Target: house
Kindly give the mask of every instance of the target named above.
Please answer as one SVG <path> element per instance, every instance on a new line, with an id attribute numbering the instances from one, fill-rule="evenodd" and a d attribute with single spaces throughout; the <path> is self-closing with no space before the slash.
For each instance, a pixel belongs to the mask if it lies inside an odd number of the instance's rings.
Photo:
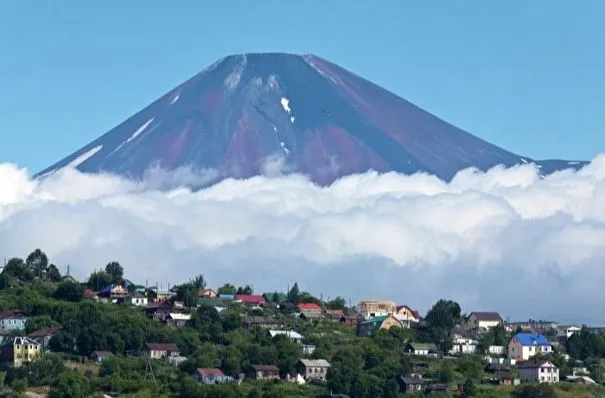
<path id="1" fill-rule="evenodd" d="M 217 292 L 212 289 L 200 289 L 198 293 L 198 297 L 200 297 L 217 298 L 218 296 Z"/>
<path id="2" fill-rule="evenodd" d="M 136 291 L 130 295 L 128 298 L 130 306 L 131 305 L 139 307 L 146 307 L 148 304 L 148 298 L 144 295 L 139 292 Z"/>
<path id="3" fill-rule="evenodd" d="M 108 351 L 95 351 L 90 355 L 91 360 L 98 362 L 100 362 L 113 356 L 113 353 L 112 353 Z"/>
<path id="4" fill-rule="evenodd" d="M 0 327 L 10 331 L 20 331 L 25 330 L 25 326 L 28 319 L 26 315 L 23 311 L 17 310 L 9 310 L 11 311 L 0 312 Z"/>
<path id="5" fill-rule="evenodd" d="M 520 380 L 523 382 L 553 383 L 559 382 L 559 371 L 558 367 L 548 360 L 540 360 L 536 361 L 532 360 L 533 361 L 526 361 L 518 362 L 516 366 L 518 371 Z"/>
<path id="6" fill-rule="evenodd" d="M 260 380 L 269 380 L 273 379 L 280 380 L 279 369 L 276 365 L 251 365 L 252 370 L 249 373 L 249 377 L 253 379 Z"/>
<path id="7" fill-rule="evenodd" d="M 330 366 L 329 362 L 324 359 L 317 359 L 313 360 L 309 359 L 300 359 L 298 362 L 296 367 L 299 374 L 300 374 L 307 380 L 314 380 L 325 381 L 326 379 L 327 372 Z"/>
<path id="8" fill-rule="evenodd" d="M 319 320 L 324 319 L 324 314 L 320 311 L 302 311 L 299 316 L 299 318 L 310 321 L 315 321 Z"/>
<path id="9" fill-rule="evenodd" d="M 181 313 L 171 312 L 166 319 L 166 323 L 170 326 L 178 328 L 184 327 L 191 319 L 191 314 L 185 314 Z"/>
<path id="10" fill-rule="evenodd" d="M 402 376 L 395 378 L 400 387 L 400 392 L 406 394 L 416 393 L 424 391 L 425 383 L 424 379 L 418 378 L 408 377 Z"/>
<path id="11" fill-rule="evenodd" d="M 269 335 L 273 338 L 279 335 L 284 335 L 289 338 L 293 341 L 298 343 L 301 344 L 304 339 L 304 336 L 292 330 L 284 331 L 286 330 L 269 330 Z"/>
<path id="12" fill-rule="evenodd" d="M 268 329 L 274 329 L 278 328 L 282 326 L 280 322 L 276 319 L 272 317 L 253 316 L 245 315 L 243 321 L 246 329 L 251 329 L 257 327 Z"/>
<path id="13" fill-rule="evenodd" d="M 265 298 L 266 302 L 276 304 L 278 305 L 283 303 L 287 301 L 287 296 L 285 293 L 271 292 L 267 292 L 269 293 L 264 293 L 263 296 Z"/>
<path id="14" fill-rule="evenodd" d="M 557 336 L 558 338 L 567 339 L 573 335 L 573 334 L 581 331 L 581 327 L 574 325 L 562 325 L 557 327 Z"/>
<path id="15" fill-rule="evenodd" d="M 216 368 L 198 368 L 192 375 L 199 383 L 208 384 L 212 384 L 232 382 L 233 378 L 224 374 L 220 369 Z"/>
<path id="16" fill-rule="evenodd" d="M 224 294 L 226 293 L 220 294 L 219 292 L 219 298 L 230 301 L 233 301 L 235 299 L 236 295 L 234 294 Z"/>
<path id="17" fill-rule="evenodd" d="M 107 299 L 113 303 L 117 303 L 120 299 L 120 301 L 124 301 L 129 295 L 128 291 L 123 285 L 119 284 L 110 285 L 101 290 L 97 295 L 101 298 Z"/>
<path id="18" fill-rule="evenodd" d="M 357 328 L 357 327 L 360 322 L 360 318 L 357 316 L 351 316 L 343 315 L 340 319 L 340 323 L 352 328 Z"/>
<path id="19" fill-rule="evenodd" d="M 167 357 L 168 363 L 168 364 L 172 366 L 179 367 L 180 364 L 186 361 L 187 361 L 187 357 L 182 356 L 178 355 L 180 356 L 171 356 Z"/>
<path id="20" fill-rule="evenodd" d="M 375 317 L 380 316 L 393 315 L 396 311 L 396 305 L 393 301 L 385 300 L 363 300 L 358 303 L 357 310 L 366 320 Z"/>
<path id="21" fill-rule="evenodd" d="M 394 315 L 396 319 L 397 319 L 405 325 L 408 326 L 412 323 L 416 323 L 419 322 L 420 318 L 418 311 L 413 310 L 409 307 L 405 305 L 397 306 Z"/>
<path id="22" fill-rule="evenodd" d="M 1 362 L 7 364 L 11 365 L 14 367 L 19 367 L 24 364 L 33 362 L 41 355 L 42 345 L 35 341 L 26 337 L 15 337 L 0 347 L 1 352 L 0 353 Z"/>
<path id="23" fill-rule="evenodd" d="M 245 305 L 252 306 L 261 306 L 265 304 L 266 302 L 265 298 L 261 295 L 255 295 L 249 294 L 251 295 L 243 294 L 236 294 L 234 300 L 235 300 L 240 302 Z"/>
<path id="24" fill-rule="evenodd" d="M 529 359 L 538 353 L 549 354 L 553 351 L 551 343 L 544 335 L 533 333 L 518 333 L 512 337 L 508 345 L 508 356 L 517 360 L 527 360 Z"/>
<path id="25" fill-rule="evenodd" d="M 148 356 L 152 359 L 159 359 L 168 357 L 173 356 L 179 356 L 180 354 L 179 348 L 176 344 L 168 343 L 146 343 L 147 350 Z"/>
<path id="26" fill-rule="evenodd" d="M 500 315 L 496 312 L 471 312 L 471 313 L 467 321 L 467 327 L 470 329 L 478 329 L 485 330 L 501 325 L 503 325 L 503 321 Z"/>
<path id="27" fill-rule="evenodd" d="M 387 315 L 381 316 L 374 317 L 368 320 L 360 322 L 358 326 L 357 332 L 358 336 L 369 336 L 373 333 L 379 330 L 387 330 L 392 327 L 403 328 L 401 322 L 392 315 Z"/>
<path id="28" fill-rule="evenodd" d="M 477 340 L 473 339 L 461 334 L 454 334 L 452 341 L 453 345 L 451 351 L 450 349 L 450 354 L 473 354 L 477 352 L 478 342 Z"/>
<path id="29" fill-rule="evenodd" d="M 322 312 L 322 309 L 318 304 L 314 303 L 301 303 L 297 305 L 297 309 L 301 312 Z"/>
<path id="30" fill-rule="evenodd" d="M 60 328 L 44 328 L 33 331 L 27 337 L 37 342 L 42 345 L 43 349 L 47 349 L 49 345 L 51 338 L 57 334 L 60 330 Z"/>
<path id="31" fill-rule="evenodd" d="M 404 352 L 416 356 L 423 356 L 428 355 L 432 353 L 436 353 L 438 350 L 434 344 L 412 342 L 405 345 Z"/>
<path id="32" fill-rule="evenodd" d="M 567 375 L 565 381 L 572 383 L 579 384 L 584 384 L 589 385 L 598 384 L 591 377 L 587 376 L 586 376 Z"/>
<path id="33" fill-rule="evenodd" d="M 552 321 L 542 320 L 537 320 L 529 319 L 528 321 L 512 322 L 508 322 L 504 324 L 505 330 L 509 332 L 514 332 L 518 329 L 531 332 L 538 333 L 545 333 L 550 330 L 557 328 L 557 323 Z"/>
<path id="34" fill-rule="evenodd" d="M 87 288 L 84 291 L 83 298 L 86 299 L 97 301 L 100 299 L 98 295 L 100 293 Z"/>
<path id="35" fill-rule="evenodd" d="M 492 345 L 488 347 L 487 353 L 491 355 L 504 355 L 506 352 L 506 346 L 498 346 Z"/>
<path id="36" fill-rule="evenodd" d="M 329 321 L 336 323 L 339 323 L 344 315 L 344 311 L 342 310 L 337 310 L 327 309 L 323 311 L 324 315 L 324 318 Z"/>

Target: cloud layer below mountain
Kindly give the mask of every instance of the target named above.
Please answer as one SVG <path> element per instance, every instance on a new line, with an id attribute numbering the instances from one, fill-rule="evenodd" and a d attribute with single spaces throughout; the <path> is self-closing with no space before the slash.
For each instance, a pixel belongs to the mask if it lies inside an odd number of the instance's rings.
<path id="1" fill-rule="evenodd" d="M 483 174 L 472 170 L 461 171 L 449 184 L 430 176 L 368 173 L 346 177 L 325 188 L 318 187 L 300 175 L 256 177 L 246 180 L 226 180 L 196 193 L 183 187 L 164 190 L 167 177 L 189 182 L 212 178 L 185 170 L 172 174 L 153 174 L 145 181 L 137 182 L 110 175 L 84 175 L 72 169 L 63 169 L 41 182 L 32 180 L 27 171 L 10 164 L 0 164 L 0 256 L 24 256 L 36 247 L 42 248 L 64 270 L 67 263 L 80 278 L 111 260 L 121 261 L 129 278 L 151 284 L 178 283 L 202 272 L 214 286 L 229 281 L 236 284 L 252 283 L 256 291 L 284 290 L 296 280 L 302 288 L 325 297 L 345 296 L 354 302 L 362 298 L 389 298 L 425 310 L 441 296 L 459 301 L 465 310 L 496 310 L 511 318 L 532 317 L 564 321 L 605 322 L 600 305 L 605 299 L 605 172 L 605 154 L 580 171 L 563 171 L 541 179 L 535 166 L 525 165 L 509 169 L 497 167 Z"/>

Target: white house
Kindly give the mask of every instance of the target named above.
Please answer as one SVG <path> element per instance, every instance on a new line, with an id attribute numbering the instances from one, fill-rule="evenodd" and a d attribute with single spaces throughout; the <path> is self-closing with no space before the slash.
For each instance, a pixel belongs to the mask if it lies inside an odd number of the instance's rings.
<path id="1" fill-rule="evenodd" d="M 551 342 L 543 335 L 532 333 L 518 333 L 512 337 L 508 345 L 508 356 L 517 360 L 527 360 L 539 353 L 546 355 L 550 354 L 553 351 Z"/>
<path id="2" fill-rule="evenodd" d="M 465 337 L 459 334 L 455 334 L 452 342 L 453 344 L 451 351 L 450 349 L 450 354 L 473 354 L 477 352 L 478 341 L 470 338 Z"/>
<path id="3" fill-rule="evenodd" d="M 139 293 L 135 293 L 130 296 L 130 304 L 134 306 L 141 307 L 146 307 L 148 304 L 148 298 L 145 296 Z"/>
<path id="4" fill-rule="evenodd" d="M 467 327 L 470 329 L 481 329 L 486 330 L 490 328 L 498 326 L 503 324 L 503 321 L 500 315 L 496 312 L 472 312 L 469 317 L 467 321 Z"/>
<path id="5" fill-rule="evenodd" d="M 559 369 L 551 362 L 547 360 L 543 360 L 539 361 L 525 361 L 517 363 L 517 369 L 519 373 L 519 377 L 522 382 L 554 383 L 559 382 Z"/>
<path id="6" fill-rule="evenodd" d="M 269 330 L 269 335 L 273 338 L 278 335 L 284 335 L 293 341 L 302 344 L 303 339 L 304 341 L 304 336 L 292 330 L 284 331 L 286 330 Z"/>
<path id="7" fill-rule="evenodd" d="M 564 338 L 568 339 L 570 337 L 575 333 L 581 331 L 581 327 L 574 325 L 562 325 L 557 328 L 557 337 L 560 338 Z"/>
<path id="8" fill-rule="evenodd" d="M 493 355 L 504 355 L 506 352 L 506 346 L 499 346 L 493 345 L 488 347 L 488 354 Z"/>

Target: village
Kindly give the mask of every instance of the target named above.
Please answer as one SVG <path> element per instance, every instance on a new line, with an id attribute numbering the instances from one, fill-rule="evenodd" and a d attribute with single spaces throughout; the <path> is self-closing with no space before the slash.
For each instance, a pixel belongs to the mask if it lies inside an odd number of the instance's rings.
<path id="1" fill-rule="evenodd" d="M 94 274 L 88 282 L 80 282 L 68 275 L 60 278 L 59 285 L 80 287 L 81 301 L 130 308 L 150 320 L 176 330 L 190 327 L 195 317 L 202 311 L 213 311 L 220 317 L 234 313 L 241 318 L 241 327 L 247 331 L 261 330 L 270 338 L 282 336 L 299 346 L 301 355 L 296 362 L 294 372 L 285 374 L 276 363 L 253 363 L 243 372 L 231 373 L 220 367 L 195 368 L 190 375 L 200 384 L 242 383 L 249 380 L 280 381 L 302 385 L 327 383 L 332 365 L 329 357 L 318 357 L 316 344 L 303 332 L 311 325 L 324 334 L 331 332 L 344 335 L 342 329 L 359 339 L 371 338 L 376 335 L 401 333 L 405 336 L 421 336 L 431 329 L 430 315 L 423 316 L 412 307 L 381 299 L 364 300 L 349 308 L 341 298 L 326 303 L 298 289 L 297 284 L 288 292 L 254 293 L 249 286 L 237 288 L 229 283 L 215 290 L 199 284 L 193 293 L 194 282 L 167 289 L 137 285 L 122 278 L 99 289 L 90 289 Z M 447 341 L 436 344 L 435 339 L 404 337 L 398 350 L 409 359 L 410 368 L 407 372 L 394 376 L 399 394 L 426 393 L 443 394 L 454 391 L 461 394 L 470 387 L 467 381 L 426 376 L 435 360 L 449 359 L 456 361 L 469 356 L 481 358 L 483 368 L 477 383 L 494 386 L 514 386 L 527 383 L 549 384 L 566 383 L 596 385 L 603 381 L 594 379 L 590 375 L 599 374 L 579 360 L 563 372 L 551 358 L 555 354 L 567 364 L 575 361 L 565 352 L 566 342 L 577 333 L 602 333 L 600 328 L 584 328 L 580 325 L 560 325 L 555 322 L 530 320 L 519 322 L 505 322 L 497 312 L 473 311 L 459 317 L 450 328 L 443 326 Z M 52 341 L 61 331 L 61 327 L 44 327 L 33 330 L 28 325 L 30 314 L 22 308 L 13 308 L 0 313 L 0 361 L 4 368 L 18 368 L 36 362 L 43 353 L 52 351 Z M 118 355 L 148 357 L 150 370 L 159 360 L 177 368 L 189 359 L 174 341 L 145 341 L 140 352 L 113 352 L 109 350 L 93 350 L 85 361 L 99 364 Z M 440 300 L 431 311 L 440 305 L 458 305 L 450 301 Z"/>

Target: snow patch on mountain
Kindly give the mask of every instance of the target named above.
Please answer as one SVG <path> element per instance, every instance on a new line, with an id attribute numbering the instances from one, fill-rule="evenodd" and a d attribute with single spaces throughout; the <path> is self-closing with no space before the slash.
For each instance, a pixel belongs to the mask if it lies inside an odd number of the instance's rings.
<path id="1" fill-rule="evenodd" d="M 69 163 L 67 164 L 66 168 L 75 168 L 89 159 L 101 150 L 104 146 L 100 145 L 96 147 L 95 147 L 81 155 L 76 158 Z"/>

